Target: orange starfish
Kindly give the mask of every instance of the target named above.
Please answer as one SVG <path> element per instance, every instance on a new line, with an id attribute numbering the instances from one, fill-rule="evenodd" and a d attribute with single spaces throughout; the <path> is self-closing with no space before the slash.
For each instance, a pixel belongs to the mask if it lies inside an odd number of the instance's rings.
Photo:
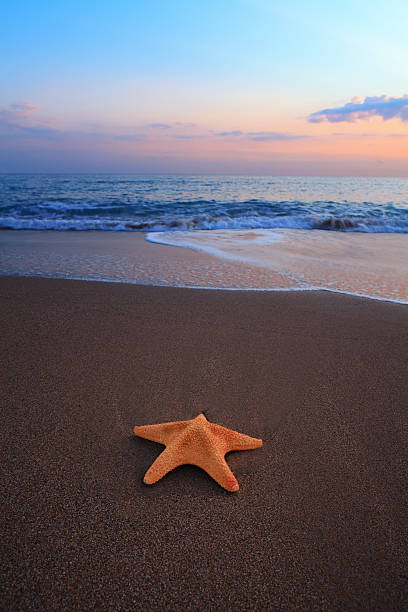
<path id="1" fill-rule="evenodd" d="M 144 484 L 154 484 L 170 471 L 181 465 L 188 464 L 198 466 L 204 470 L 226 490 L 232 492 L 238 491 L 239 487 L 237 480 L 227 464 L 224 457 L 226 453 L 236 450 L 250 450 L 262 446 L 262 440 L 253 438 L 208 421 L 202 413 L 195 418 L 190 420 L 134 427 L 134 432 L 137 436 L 166 445 L 165 449 L 154 462 L 145 474 L 144 479 Z"/>

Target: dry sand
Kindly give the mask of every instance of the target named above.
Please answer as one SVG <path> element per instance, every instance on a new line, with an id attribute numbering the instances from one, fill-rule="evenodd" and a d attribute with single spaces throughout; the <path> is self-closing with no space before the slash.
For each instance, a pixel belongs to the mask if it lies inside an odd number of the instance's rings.
<path id="1" fill-rule="evenodd" d="M 319 292 L 262 293 L 189 290 L 75 281 L 3 277 L 0 282 L 2 337 L 1 399 L 3 422 L 2 431 L 3 585 L 2 608 L 6 610 L 168 609 L 401 610 L 408 606 L 407 518 L 408 414 L 408 310 L 405 306 Z M 263 448 L 226 456 L 241 486 L 239 494 L 227 494 L 204 472 L 188 465 L 177 469 L 154 486 L 143 485 L 142 476 L 163 447 L 131 435 L 133 425 L 191 418 L 206 409 L 209 420 L 264 440 Z"/>

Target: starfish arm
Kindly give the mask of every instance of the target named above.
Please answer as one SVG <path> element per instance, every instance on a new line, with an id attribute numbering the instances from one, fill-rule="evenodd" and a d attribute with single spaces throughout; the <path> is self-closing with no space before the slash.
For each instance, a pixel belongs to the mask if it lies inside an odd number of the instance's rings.
<path id="1" fill-rule="evenodd" d="M 135 426 L 134 431 L 135 435 L 163 444 L 167 447 L 157 458 L 145 474 L 144 480 L 145 484 L 154 484 L 170 471 L 183 464 L 190 464 L 198 466 L 205 471 L 221 486 L 228 491 L 233 492 L 239 489 L 238 482 L 225 460 L 225 454 L 230 451 L 255 449 L 262 446 L 262 440 L 245 435 L 207 421 L 205 414 L 200 414 L 195 419 L 144 426 Z"/>
<path id="2" fill-rule="evenodd" d="M 172 451 L 167 447 L 157 458 L 150 467 L 147 471 L 144 477 L 143 482 L 150 485 L 155 483 L 168 473 L 180 465 L 180 461 L 176 460 Z"/>
<path id="3" fill-rule="evenodd" d="M 167 445 L 169 441 L 183 431 L 187 425 L 189 421 L 181 421 L 177 422 L 171 422 L 159 424 L 139 426 L 134 426 L 134 434 L 145 439 Z"/>
<path id="4" fill-rule="evenodd" d="M 238 482 L 225 460 L 224 456 L 218 453 L 216 455 L 212 454 L 202 461 L 196 463 L 196 465 L 204 470 L 223 488 L 230 492 L 235 492 L 239 490 Z"/>
<path id="5" fill-rule="evenodd" d="M 214 423 L 210 423 L 211 430 L 216 436 L 224 442 L 225 452 L 243 450 L 249 450 L 258 448 L 262 446 L 262 440 L 251 437 L 246 435 L 223 427 Z"/>

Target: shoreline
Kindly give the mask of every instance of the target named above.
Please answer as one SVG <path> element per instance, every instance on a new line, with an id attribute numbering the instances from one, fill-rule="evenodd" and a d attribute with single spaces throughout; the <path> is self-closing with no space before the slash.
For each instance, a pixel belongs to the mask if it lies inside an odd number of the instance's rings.
<path id="1" fill-rule="evenodd" d="M 408 280 L 404 265 L 390 265 L 395 257 L 401 262 L 407 240 L 398 235 L 365 235 L 362 240 L 366 246 L 359 250 L 351 247 L 356 240 L 356 235 L 338 235 L 318 230 L 279 232 L 285 237 L 276 244 L 258 245 L 256 232 L 235 232 L 226 235 L 242 236 L 241 243 L 225 244 L 225 232 L 208 232 L 212 240 L 221 235 L 221 249 L 218 255 L 203 251 L 200 245 L 203 232 L 194 232 L 195 245 L 164 244 L 149 241 L 144 232 L 60 232 L 52 231 L 8 230 L 0 233 L 1 238 L 0 247 L 0 274 L 49 278 L 70 278 L 74 280 L 117 282 L 154 286 L 171 286 L 183 288 L 233 290 L 278 291 L 297 290 L 324 291 L 408 305 Z M 377 251 L 384 242 L 384 246 L 395 244 L 388 254 L 387 267 L 383 263 L 371 269 L 360 259 L 363 252 L 367 261 L 375 256 L 366 245 L 374 245 Z M 343 250 L 351 253 L 342 265 Z M 247 252 L 235 259 L 244 245 Z M 173 232 L 183 237 L 184 232 Z M 181 240 L 176 235 L 172 240 Z"/>
<path id="2" fill-rule="evenodd" d="M 143 608 L 270 609 L 402 609 L 408 602 L 406 487 L 408 449 L 406 444 L 408 387 L 406 372 L 408 329 L 408 311 L 403 305 L 320 292 L 191 291 L 179 288 L 7 276 L 0 279 L 3 351 L 0 392 L 4 420 L 1 435 L 4 450 L 2 500 L 5 514 L 4 547 L 4 605 L 11 609 L 121 609 L 138 606 Z M 262 450 L 229 454 L 226 459 L 239 482 L 240 492 L 230 496 L 197 467 L 182 466 L 151 487 L 142 484 L 143 475 L 163 447 L 132 435 L 134 425 L 189 419 L 204 410 L 213 422 L 263 440 Z"/>
<path id="3" fill-rule="evenodd" d="M 303 293 L 325 293 L 342 295 L 364 300 L 370 300 L 403 306 L 408 305 L 408 302 L 403 302 L 395 300 L 340 291 L 340 290 L 320 288 L 263 288 L 221 287 L 211 287 L 201 286 L 153 284 L 107 279 L 91 279 L 75 277 L 65 278 L 67 277 L 30 276 L 9 274 L 11 275 L 4 275 L 0 274 L 0 278 L 25 278 L 34 280 L 39 279 L 49 280 L 74 281 L 89 283 L 123 284 L 125 285 L 158 288 L 168 288 L 186 290 L 230 292 L 269 293 Z"/>

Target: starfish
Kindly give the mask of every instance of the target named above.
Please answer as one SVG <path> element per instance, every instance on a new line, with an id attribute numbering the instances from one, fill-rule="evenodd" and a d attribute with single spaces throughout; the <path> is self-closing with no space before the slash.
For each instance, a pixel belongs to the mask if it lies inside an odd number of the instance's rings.
<path id="1" fill-rule="evenodd" d="M 138 436 L 165 445 L 165 449 L 154 462 L 144 476 L 144 483 L 150 485 L 156 482 L 169 472 L 181 465 L 188 464 L 198 466 L 204 470 L 219 484 L 228 491 L 233 492 L 238 491 L 239 485 L 234 475 L 225 461 L 225 454 L 231 451 L 255 449 L 262 446 L 262 440 L 251 437 L 226 428 L 214 423 L 209 422 L 202 413 L 193 419 L 184 421 L 180 421 L 134 427 L 134 433 Z"/>

